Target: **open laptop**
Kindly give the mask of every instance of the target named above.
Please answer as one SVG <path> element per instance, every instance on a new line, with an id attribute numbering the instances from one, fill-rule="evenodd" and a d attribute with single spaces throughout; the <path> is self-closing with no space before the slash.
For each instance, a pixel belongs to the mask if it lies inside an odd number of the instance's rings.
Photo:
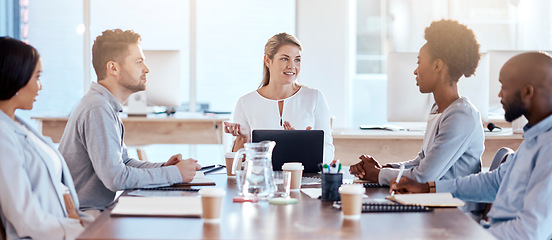
<path id="1" fill-rule="evenodd" d="M 324 140 L 324 134 L 323 130 L 253 130 L 252 135 L 252 142 L 260 142 L 266 140 L 271 140 L 276 142 L 272 157 L 273 170 L 277 171 L 281 171 L 284 163 L 289 162 L 301 162 L 304 167 L 304 173 L 319 173 L 318 164 L 323 162 Z"/>

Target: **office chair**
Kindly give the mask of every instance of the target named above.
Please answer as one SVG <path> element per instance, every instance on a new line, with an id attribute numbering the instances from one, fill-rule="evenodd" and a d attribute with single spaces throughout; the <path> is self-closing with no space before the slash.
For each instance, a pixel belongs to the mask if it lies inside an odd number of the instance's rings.
<path id="1" fill-rule="evenodd" d="M 6 233 L 3 225 L 3 223 L 0 219 L 0 240 L 4 240 L 7 239 Z"/>
<path id="2" fill-rule="evenodd" d="M 513 154 L 514 152 L 513 150 L 507 147 L 501 147 L 496 153 L 490 166 L 489 171 L 492 171 L 496 169 L 500 166 L 500 164 L 504 163 L 509 155 Z"/>

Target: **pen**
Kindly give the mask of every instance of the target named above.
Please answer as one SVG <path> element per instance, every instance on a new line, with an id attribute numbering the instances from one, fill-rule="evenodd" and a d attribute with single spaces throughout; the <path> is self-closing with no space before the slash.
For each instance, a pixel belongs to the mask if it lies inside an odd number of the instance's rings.
<path id="1" fill-rule="evenodd" d="M 323 167 L 323 173 L 329 173 L 329 165 L 328 164 L 324 164 Z"/>
<path id="2" fill-rule="evenodd" d="M 210 169 L 215 167 L 217 165 L 209 165 L 201 167 L 200 171 Z"/>
<path id="3" fill-rule="evenodd" d="M 219 165 L 211 169 L 204 172 L 204 174 L 206 174 L 217 171 L 225 167 L 224 165 Z"/>
<path id="4" fill-rule="evenodd" d="M 404 171 L 405 166 L 403 165 L 405 164 L 401 164 L 400 166 L 399 173 L 396 179 L 396 183 L 398 184 L 399 183 Z M 391 194 L 391 196 L 394 196 L 395 192 L 394 190 Z"/>

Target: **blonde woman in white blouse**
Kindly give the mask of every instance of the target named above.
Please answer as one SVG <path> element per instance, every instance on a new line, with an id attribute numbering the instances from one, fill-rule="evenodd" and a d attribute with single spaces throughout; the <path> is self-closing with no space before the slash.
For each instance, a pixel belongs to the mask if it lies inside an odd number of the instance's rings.
<path id="1" fill-rule="evenodd" d="M 334 149 L 330 126 L 331 113 L 323 95 L 320 91 L 298 84 L 297 79 L 301 66 L 301 58 L 302 48 L 300 42 L 292 35 L 285 33 L 279 33 L 268 40 L 265 46 L 265 52 L 263 64 L 263 79 L 259 89 L 243 96 L 237 102 L 232 123 L 225 123 L 224 131 L 236 137 L 234 142 L 233 151 L 243 148 L 244 143 L 250 142 L 251 131 L 255 129 L 280 129 L 284 130 L 303 129 L 324 130 L 324 162 L 328 163 L 334 159 Z"/>

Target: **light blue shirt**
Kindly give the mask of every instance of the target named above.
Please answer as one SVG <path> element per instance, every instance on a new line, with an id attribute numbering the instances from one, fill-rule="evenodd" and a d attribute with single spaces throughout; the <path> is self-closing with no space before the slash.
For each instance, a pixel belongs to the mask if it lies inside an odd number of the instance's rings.
<path id="1" fill-rule="evenodd" d="M 500 239 L 552 239 L 552 114 L 534 126 L 526 125 L 523 133 L 524 140 L 514 155 L 508 158 L 506 162 L 494 171 L 472 175 L 454 180 L 445 180 L 436 182 L 436 192 L 450 192 L 455 196 L 464 200 L 486 202 L 494 202 L 488 215 L 491 220 L 490 232 Z"/>
<path id="2" fill-rule="evenodd" d="M 76 190 L 81 203 L 81 209 L 104 209 L 113 201 L 116 191 L 127 189 L 170 185 L 182 182 L 182 178 L 180 172 L 176 166 L 161 167 L 162 163 L 149 163 L 130 158 L 127 153 L 127 149 L 123 141 L 124 133 L 124 127 L 118 113 L 122 112 L 122 106 L 109 90 L 97 83 L 93 82 L 89 91 L 82 99 L 71 115 L 63 134 L 59 149 L 65 159 L 74 179 Z"/>

